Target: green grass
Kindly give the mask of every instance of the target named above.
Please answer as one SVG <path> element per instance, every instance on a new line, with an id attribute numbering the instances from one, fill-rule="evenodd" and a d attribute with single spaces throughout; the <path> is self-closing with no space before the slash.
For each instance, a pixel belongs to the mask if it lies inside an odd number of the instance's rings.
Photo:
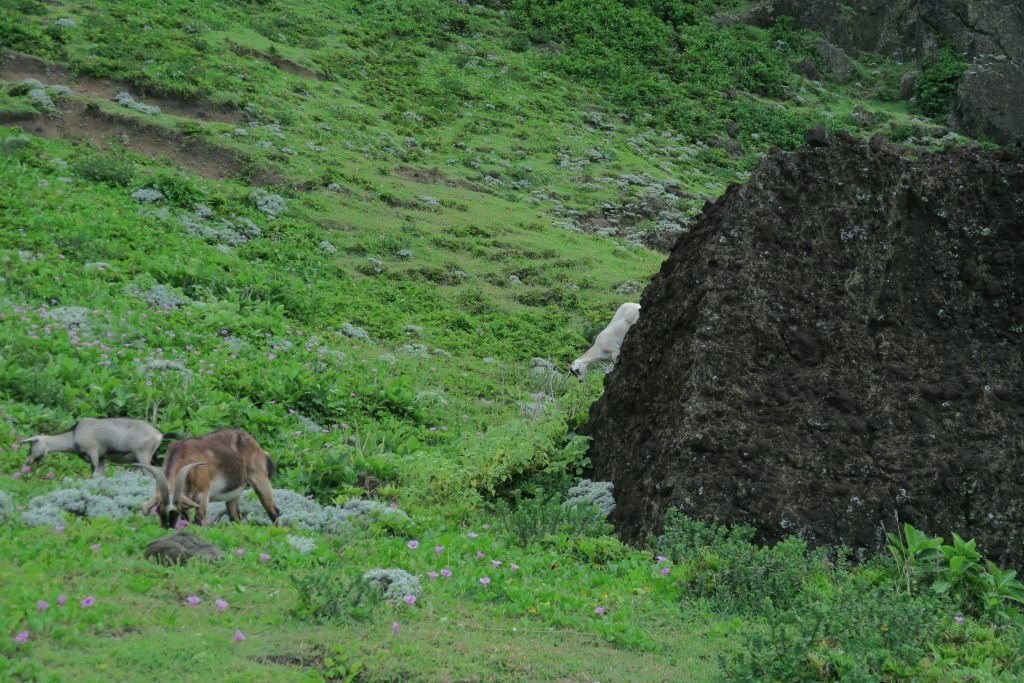
<path id="1" fill-rule="evenodd" d="M 566 368 L 624 299 L 635 299 L 665 257 L 643 243 L 666 220 L 680 229 L 773 146 L 793 148 L 814 121 L 864 134 L 927 128 L 890 95 L 903 67 L 871 57 L 858 66 L 859 86 L 815 86 L 788 73 L 788 65 L 808 55 L 808 37 L 783 23 L 770 31 L 710 23 L 715 3 L 441 2 L 122 2 L 0 0 L 2 45 L 69 66 L 74 93 L 63 99 L 64 118 L 36 115 L 24 128 L 44 127 L 53 140 L 0 126 L 0 485 L 19 506 L 60 485 L 47 474 L 85 477 L 87 468 L 74 456 L 54 455 L 24 476 L 18 438 L 65 429 L 84 415 L 129 415 L 193 435 L 227 424 L 246 428 L 271 452 L 281 471 L 275 483 L 331 503 L 365 493 L 355 486 L 362 471 L 384 482 L 377 495 L 410 512 L 410 526 L 372 527 L 336 537 L 314 534 L 316 552 L 302 556 L 285 541 L 288 531 L 246 524 L 198 530 L 229 553 L 220 564 L 163 568 L 140 558 L 146 543 L 162 534 L 151 520 L 71 520 L 61 534 L 8 521 L 0 528 L 0 568 L 5 594 L 0 611 L 0 677 L 15 680 L 147 680 L 163 669 L 185 680 L 351 680 L 371 681 L 570 680 L 671 681 L 774 676 L 788 680 L 826 680 L 855 658 L 883 661 L 899 648 L 873 640 L 829 611 L 822 619 L 857 635 L 840 646 L 823 637 L 809 658 L 795 654 L 810 607 L 868 583 L 883 594 L 881 617 L 935 607 L 934 620 L 920 620 L 929 636 L 908 677 L 1020 675 L 1019 631 L 988 614 L 967 612 L 964 627 L 937 610 L 962 607 L 896 596 L 892 567 L 835 573 L 791 546 L 762 552 L 779 567 L 776 582 L 748 579 L 743 600 L 781 600 L 778 575 L 802 587 L 779 613 L 726 602 L 707 571 L 760 549 L 708 546 L 701 556 L 675 556 L 665 577 L 653 557 L 666 549 L 624 547 L 604 531 L 593 535 L 569 523 L 531 535 L 503 516 L 501 502 L 561 496 L 586 470 L 585 441 L 574 435 L 601 389 L 600 372 L 584 383 L 531 369 L 535 356 Z M 394 565 L 419 575 L 425 591 L 414 607 L 381 605 L 364 618 L 321 622 L 303 614 L 295 576 L 322 575 L 326 586 L 341 585 L 370 569 Z M 0 115 L 15 123 L 32 113 L 24 85 L 0 83 Z M 128 111 L 81 85 L 163 103 L 156 117 Z M 285 200 L 276 219 L 259 211 L 253 183 Z M 87 308 L 82 328 L 60 321 L 65 307 Z M 131 193 L 158 187 L 166 200 L 140 205 Z M 145 302 L 146 293 L 189 301 L 178 309 Z M 95 127 L 102 150 L 78 138 L 74 126 Z M 610 237 L 589 233 L 602 219 L 620 220 Z M 873 124 L 852 119 L 858 104 L 877 114 Z M 426 578 L 443 565 L 453 569 L 451 580 Z M 185 370 L 145 370 L 154 362 L 173 363 Z M 723 147 L 731 131 L 740 147 L 734 156 Z M 223 614 L 212 606 L 219 596 L 232 604 Z M 620 12 L 634 30 L 616 30 Z M 260 230 L 243 240 L 248 220 Z"/>

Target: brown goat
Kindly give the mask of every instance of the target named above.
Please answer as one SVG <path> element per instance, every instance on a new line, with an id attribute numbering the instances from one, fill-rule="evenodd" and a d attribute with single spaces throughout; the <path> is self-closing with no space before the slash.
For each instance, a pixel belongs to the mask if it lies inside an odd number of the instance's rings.
<path id="1" fill-rule="evenodd" d="M 252 486 L 273 523 L 280 517 L 273 499 L 270 480 L 276 471 L 273 460 L 245 430 L 225 428 L 204 435 L 175 442 L 169 446 L 162 469 L 146 464 L 135 464 L 155 477 L 157 487 L 154 496 L 142 506 L 143 513 L 148 514 L 156 507 L 163 528 L 173 528 L 181 517 L 187 521 L 187 510 L 196 509 L 194 523 L 201 524 L 206 517 L 208 502 L 213 501 L 225 501 L 230 520 L 241 521 L 238 500 L 246 486 Z"/>

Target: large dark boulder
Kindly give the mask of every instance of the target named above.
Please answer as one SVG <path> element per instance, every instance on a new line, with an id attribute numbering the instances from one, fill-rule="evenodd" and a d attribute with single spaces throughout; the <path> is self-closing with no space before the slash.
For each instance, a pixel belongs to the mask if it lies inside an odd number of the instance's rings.
<path id="1" fill-rule="evenodd" d="M 999 0 L 862 0 L 852 3 L 841 0 L 756 0 L 748 11 L 747 21 L 762 26 L 770 26 L 781 16 L 793 17 L 798 25 L 822 33 L 827 40 L 817 46 L 819 57 L 834 81 L 841 84 L 850 79 L 850 69 L 841 68 L 843 53 L 856 57 L 862 52 L 879 53 L 904 62 L 925 63 L 930 55 L 946 44 L 970 63 L 955 95 L 949 123 L 963 133 L 1005 144 L 1011 143 L 1024 134 L 1024 119 L 1020 105 L 1024 97 L 1024 3 Z"/>
<path id="2" fill-rule="evenodd" d="M 764 159 L 744 186 L 732 186 L 679 241 L 641 299 L 643 314 L 627 335 L 622 351 L 584 430 L 592 437 L 593 479 L 613 481 L 618 505 L 612 519 L 621 535 L 633 543 L 660 532 L 665 510 L 675 506 L 692 516 L 754 526 L 764 542 L 795 534 L 813 544 L 841 544 L 876 552 L 899 519 L 937 535 L 954 531 L 977 539 L 988 556 L 1019 565 L 1024 559 L 1024 149 L 958 149 L 912 157 L 876 139 L 868 145 L 841 134 L 818 146 Z"/>

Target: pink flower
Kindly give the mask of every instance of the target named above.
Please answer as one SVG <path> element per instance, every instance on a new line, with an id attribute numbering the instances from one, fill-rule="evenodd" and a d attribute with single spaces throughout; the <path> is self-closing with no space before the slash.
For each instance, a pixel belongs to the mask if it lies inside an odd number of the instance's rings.
<path id="1" fill-rule="evenodd" d="M 21 471 L 12 473 L 11 477 L 15 479 L 20 479 L 22 475 Z"/>
<path id="2" fill-rule="evenodd" d="M 485 576 L 481 578 L 480 577 L 479 581 L 484 587 L 488 586 L 491 581 L 490 577 Z"/>
<path id="3" fill-rule="evenodd" d="M 81 600 L 81 607 L 88 608 L 94 605 L 95 601 L 92 596 L 88 596 Z"/>
<path id="4" fill-rule="evenodd" d="M 38 600 L 37 603 L 37 611 L 41 612 L 45 611 L 49 608 L 49 604 L 43 600 Z"/>
<path id="5" fill-rule="evenodd" d="M 446 568 L 445 568 L 441 570 L 440 574 L 446 579 L 451 578 L 452 574 L 451 570 Z"/>
<path id="6" fill-rule="evenodd" d="M 201 598 L 195 595 L 191 595 L 187 597 L 186 602 L 191 606 L 197 605 L 201 603 Z"/>
<path id="7" fill-rule="evenodd" d="M 61 607 L 65 605 L 67 599 L 65 595 L 62 594 L 58 596 L 57 601 L 58 606 L 62 606 Z"/>
<path id="8" fill-rule="evenodd" d="M 418 548 L 419 544 L 420 543 L 416 540 L 410 540 L 407 544 L 407 545 L 409 549 L 414 550 Z"/>
<path id="9" fill-rule="evenodd" d="M 30 472 L 31 468 L 27 465 L 23 465 L 20 470 L 20 472 L 26 474 Z"/>
<path id="10" fill-rule="evenodd" d="M 228 602 L 219 598 L 215 601 L 215 605 L 218 610 L 222 611 L 228 608 L 229 604 Z"/>
<path id="11" fill-rule="evenodd" d="M 430 580 L 431 581 L 435 581 L 438 576 L 438 572 L 431 571 L 427 574 Z"/>
<path id="12" fill-rule="evenodd" d="M 660 575 L 662 576 L 666 576 L 670 573 L 670 569 L 669 567 L 665 567 L 660 570 Z"/>
<path id="13" fill-rule="evenodd" d="M 444 546 L 440 545 L 434 546 L 434 550 L 436 554 L 442 554 L 444 550 Z"/>
<path id="14" fill-rule="evenodd" d="M 391 630 L 392 636 L 398 635 L 397 634 L 399 630 L 399 623 L 397 622 L 393 622 L 391 626 Z"/>
<path id="15" fill-rule="evenodd" d="M 264 552 L 259 554 L 259 560 L 261 563 L 265 563 L 269 561 L 270 557 L 270 555 Z"/>
<path id="16" fill-rule="evenodd" d="M 497 569 L 498 568 L 502 565 L 502 562 L 497 560 L 493 560 L 491 561 L 493 568 Z"/>
<path id="17" fill-rule="evenodd" d="M 606 609 L 602 606 L 596 606 L 594 610 L 595 614 L 600 615 L 606 614 L 605 613 Z"/>
<path id="18" fill-rule="evenodd" d="M 657 564 L 660 564 L 668 561 L 667 557 L 662 556 L 658 556 L 655 558 Z"/>
<path id="19" fill-rule="evenodd" d="M 410 606 L 413 606 L 416 602 L 417 599 L 415 595 L 410 594 L 403 597 L 404 602 Z"/>
<path id="20" fill-rule="evenodd" d="M 246 637 L 240 629 L 236 629 L 233 639 L 236 642 L 246 641 Z"/>
<path id="21" fill-rule="evenodd" d="M 483 559 L 485 556 L 483 552 L 478 550 L 477 552 L 476 550 L 476 558 L 479 559 Z"/>
<path id="22" fill-rule="evenodd" d="M 235 554 L 237 557 L 241 558 L 245 555 L 245 550 L 243 548 L 240 548 L 236 549 Z"/>
<path id="23" fill-rule="evenodd" d="M 512 571 L 516 571 L 519 569 L 519 565 L 512 563 L 511 562 L 509 566 Z"/>
<path id="24" fill-rule="evenodd" d="M 181 530 L 189 526 L 189 522 L 186 519 L 182 518 L 177 520 L 174 527 L 175 530 Z"/>
<path id="25" fill-rule="evenodd" d="M 29 638 L 29 630 L 23 630 L 16 635 L 13 639 L 14 643 L 23 644 L 27 642 Z"/>
<path id="26" fill-rule="evenodd" d="M 90 545 L 90 549 L 94 552 L 99 552 L 101 549 L 101 544 L 96 544 Z"/>
<path id="27" fill-rule="evenodd" d="M 47 473 L 45 478 L 49 480 L 51 480 L 55 478 L 55 472 L 51 471 Z"/>

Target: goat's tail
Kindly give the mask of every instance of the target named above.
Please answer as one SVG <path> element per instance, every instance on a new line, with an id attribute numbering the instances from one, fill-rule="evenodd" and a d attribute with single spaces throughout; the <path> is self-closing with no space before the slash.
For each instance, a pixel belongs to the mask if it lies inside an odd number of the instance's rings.
<path id="1" fill-rule="evenodd" d="M 267 455 L 267 466 L 268 478 L 272 478 L 276 475 L 277 471 L 277 467 L 269 455 Z"/>
<path id="2" fill-rule="evenodd" d="M 182 432 L 168 432 L 162 434 L 161 441 L 172 440 L 180 440 L 186 438 L 186 434 Z"/>

